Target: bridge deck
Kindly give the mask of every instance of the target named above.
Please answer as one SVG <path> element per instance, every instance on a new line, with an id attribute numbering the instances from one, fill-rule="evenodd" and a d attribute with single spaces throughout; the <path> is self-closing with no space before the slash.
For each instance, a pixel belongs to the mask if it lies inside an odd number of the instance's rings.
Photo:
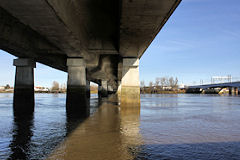
<path id="1" fill-rule="evenodd" d="M 240 87 L 240 81 L 236 81 L 238 82 L 232 82 L 224 83 L 210 84 L 203 85 L 189 86 L 188 88 L 194 89 L 197 88 L 207 89 L 208 88 L 218 88 L 233 87 Z"/>

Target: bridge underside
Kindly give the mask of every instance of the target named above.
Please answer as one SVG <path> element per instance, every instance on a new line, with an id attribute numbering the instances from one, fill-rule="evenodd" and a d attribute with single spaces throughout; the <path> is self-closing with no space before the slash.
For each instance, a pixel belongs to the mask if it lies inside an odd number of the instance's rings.
<path id="1" fill-rule="evenodd" d="M 113 87 L 117 88 L 117 73 L 118 61 L 123 57 L 136 57 L 140 58 L 153 39 L 160 30 L 179 3 L 179 0 L 124 0 L 119 1 L 105 0 L 98 1 L 94 0 L 82 0 L 78 1 L 66 0 L 42 0 L 28 1 L 16 0 L 12 1 L 6 0 L 0 0 L 0 30 L 1 34 L 0 41 L 0 48 L 18 57 L 33 58 L 39 62 L 60 70 L 67 71 L 66 61 L 68 57 L 84 57 L 87 67 L 87 79 L 98 83 L 98 80 L 107 80 Z"/>
<path id="2" fill-rule="evenodd" d="M 114 91 L 118 91 L 122 78 L 126 75 L 132 76 L 123 70 L 127 67 L 122 65 L 124 62 L 131 63 L 123 58 L 134 58 L 134 63 L 140 59 L 144 52 L 179 4 L 181 0 L 80 0 L 76 1 L 70 0 L 38 0 L 30 1 L 16 0 L 12 1 L 8 0 L 0 0 L 0 48 L 20 58 L 31 58 L 35 61 L 63 71 L 68 72 L 70 67 L 67 64 L 68 59 L 79 58 L 84 60 L 86 72 L 86 80 L 92 81 L 101 85 L 102 81 L 107 81 L 107 85 Z M 139 70 L 130 69 L 129 64 L 127 68 L 133 72 Z M 128 83 L 125 76 L 125 84 L 129 84 Z"/>

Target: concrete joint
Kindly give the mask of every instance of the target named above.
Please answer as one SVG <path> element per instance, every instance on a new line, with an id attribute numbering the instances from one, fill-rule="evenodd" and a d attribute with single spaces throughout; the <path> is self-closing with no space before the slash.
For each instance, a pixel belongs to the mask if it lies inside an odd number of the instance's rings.
<path id="1" fill-rule="evenodd" d="M 68 58 L 67 61 L 67 66 L 76 67 L 86 67 L 86 64 L 84 59 L 82 58 Z"/>
<path id="2" fill-rule="evenodd" d="M 19 59 L 14 59 L 13 64 L 14 66 L 19 67 L 27 67 L 36 68 L 36 63 L 33 59 L 29 58 L 17 58 Z"/>

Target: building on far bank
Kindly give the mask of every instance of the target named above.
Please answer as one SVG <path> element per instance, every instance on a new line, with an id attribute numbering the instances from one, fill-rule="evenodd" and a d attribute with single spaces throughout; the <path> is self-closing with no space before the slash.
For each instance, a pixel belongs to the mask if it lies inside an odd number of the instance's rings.
<path id="1" fill-rule="evenodd" d="M 179 89 L 183 89 L 186 88 L 186 85 L 182 84 L 179 84 L 178 87 Z"/>
<path id="2" fill-rule="evenodd" d="M 49 92 L 51 90 L 45 87 L 35 86 L 34 89 L 35 92 Z"/>
<path id="3" fill-rule="evenodd" d="M 5 90 L 5 86 L 0 86 L 0 91 L 4 91 Z"/>

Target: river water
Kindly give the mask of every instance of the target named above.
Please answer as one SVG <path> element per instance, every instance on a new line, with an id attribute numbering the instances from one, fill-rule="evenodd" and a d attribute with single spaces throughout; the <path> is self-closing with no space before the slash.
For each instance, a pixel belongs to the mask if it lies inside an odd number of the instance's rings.
<path id="1" fill-rule="evenodd" d="M 114 98 L 104 99 L 100 102 L 96 95 L 92 95 L 90 103 L 90 117 L 86 118 L 69 118 L 65 112 L 65 106 L 66 94 L 35 94 L 35 111 L 33 116 L 23 119 L 18 119 L 13 117 L 12 104 L 12 94 L 0 94 L 0 160 L 9 159 L 9 160 L 26 159 L 49 159 L 68 160 L 81 159 L 126 160 L 130 159 L 141 160 L 167 160 L 190 159 L 195 160 L 199 159 L 203 160 L 210 159 L 240 159 L 240 96 L 234 96 L 178 94 L 154 95 L 141 95 L 141 109 L 137 108 L 132 109 L 118 106 Z"/>

